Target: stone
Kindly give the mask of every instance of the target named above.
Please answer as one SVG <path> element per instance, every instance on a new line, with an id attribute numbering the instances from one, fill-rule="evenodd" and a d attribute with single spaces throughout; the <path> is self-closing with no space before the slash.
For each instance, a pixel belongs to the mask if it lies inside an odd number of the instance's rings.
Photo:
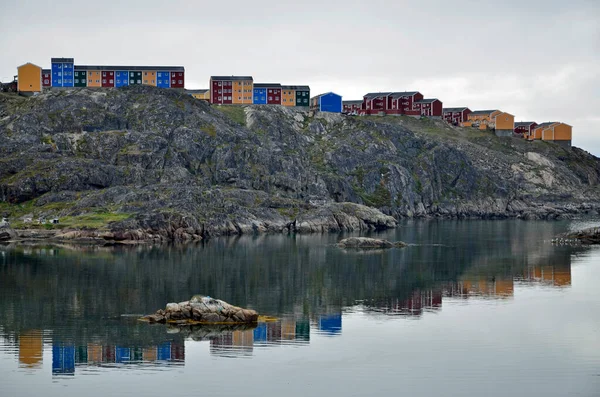
<path id="1" fill-rule="evenodd" d="M 337 245 L 342 248 L 355 248 L 360 249 L 383 248 L 401 248 L 406 246 L 406 244 L 402 242 L 391 242 L 383 239 L 379 239 L 362 237 L 352 237 L 341 240 Z"/>
<path id="2" fill-rule="evenodd" d="M 177 312 L 181 310 L 179 304 L 175 303 L 167 303 L 165 311 L 168 312 Z"/>
<path id="3" fill-rule="evenodd" d="M 15 239 L 17 236 L 16 232 L 15 232 L 7 223 L 1 226 L 0 227 L 0 241 L 9 241 Z"/>

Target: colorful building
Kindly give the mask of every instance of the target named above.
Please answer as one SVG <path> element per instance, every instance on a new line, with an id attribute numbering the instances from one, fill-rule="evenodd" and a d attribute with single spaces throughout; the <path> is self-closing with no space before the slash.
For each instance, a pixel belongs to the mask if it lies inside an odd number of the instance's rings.
<path id="1" fill-rule="evenodd" d="M 411 92 L 396 92 L 368 93 L 363 98 L 363 103 L 361 107 L 361 114 L 378 114 L 382 113 L 387 114 L 418 116 L 422 115 L 422 109 L 428 109 L 432 106 L 428 101 L 427 106 L 423 106 L 418 102 L 425 100 L 421 92 L 413 91 Z"/>
<path id="2" fill-rule="evenodd" d="M 18 72 L 17 88 L 18 92 L 25 93 L 34 93 L 41 92 L 42 88 L 42 68 L 38 66 L 31 63 L 27 63 L 22 65 L 17 68 Z"/>
<path id="3" fill-rule="evenodd" d="M 133 85 L 144 85 L 157 86 L 163 88 L 183 88 L 183 83 L 179 84 L 179 80 L 183 81 L 184 77 L 184 68 L 177 66 L 172 67 L 164 66 L 105 66 L 83 65 L 74 65 L 73 71 L 74 83 L 74 87 L 117 88 Z M 171 83 L 173 74 L 175 74 L 176 84 Z"/>
<path id="4" fill-rule="evenodd" d="M 74 58 L 51 58 L 51 70 L 52 76 L 51 83 L 52 87 L 74 87 Z"/>
<path id="5" fill-rule="evenodd" d="M 450 124 L 457 126 L 461 125 L 468 120 L 468 116 L 471 112 L 470 108 L 464 107 L 457 107 L 453 108 L 443 108 L 443 119 Z"/>
<path id="6" fill-rule="evenodd" d="M 311 98 L 310 105 L 310 109 L 313 111 L 330 112 L 337 113 L 341 113 L 343 108 L 342 103 L 342 96 L 329 91 L 328 93 L 321 94 Z"/>
<path id="7" fill-rule="evenodd" d="M 208 89 L 197 89 L 193 90 L 185 90 L 186 94 L 190 95 L 196 99 L 210 101 L 210 90 Z"/>
<path id="8" fill-rule="evenodd" d="M 501 112 L 496 114 L 493 120 L 493 125 L 494 131 L 497 136 L 513 136 L 515 126 L 514 119 L 515 116 L 506 112 Z"/>
<path id="9" fill-rule="evenodd" d="M 467 121 L 464 125 L 469 126 L 476 127 L 482 130 L 488 129 L 488 125 L 493 124 L 493 119 L 494 121 L 496 115 L 502 113 L 501 111 L 497 110 L 477 110 L 479 111 L 474 111 L 469 114 Z"/>
<path id="10" fill-rule="evenodd" d="M 346 114 L 358 114 L 362 108 L 363 100 L 346 100 L 348 101 L 343 101 L 342 106 L 343 104 L 343 110 L 342 112 Z"/>
<path id="11" fill-rule="evenodd" d="M 531 121 L 526 121 L 528 122 L 516 122 L 515 124 L 514 133 L 523 136 L 523 137 L 531 135 L 533 132 L 533 130 L 539 125 L 535 122 Z"/>
<path id="12" fill-rule="evenodd" d="M 42 87 L 51 87 L 51 83 L 52 75 L 51 69 L 42 69 Z"/>
<path id="13" fill-rule="evenodd" d="M 309 107 L 310 97 L 310 86 L 304 86 L 286 85 L 281 87 L 282 91 L 282 105 L 287 106 L 300 106 Z"/>
<path id="14" fill-rule="evenodd" d="M 253 90 L 253 96 L 254 98 L 253 103 L 255 104 L 282 105 L 282 88 L 281 84 L 277 83 L 255 83 Z"/>
<path id="15" fill-rule="evenodd" d="M 210 97 L 210 103 L 217 104 L 253 104 L 252 97 L 253 78 L 250 76 L 211 76 L 209 83 Z"/>
<path id="16" fill-rule="evenodd" d="M 414 107 L 419 110 L 421 116 L 437 118 L 441 118 L 443 114 L 443 104 L 439 99 L 435 98 L 425 99 L 417 100 Z"/>
<path id="17" fill-rule="evenodd" d="M 530 140 L 534 139 L 539 140 L 551 141 L 565 146 L 570 147 L 572 142 L 572 126 L 566 124 L 561 122 L 547 122 L 541 124 L 534 129 L 532 135 L 524 137 Z"/>

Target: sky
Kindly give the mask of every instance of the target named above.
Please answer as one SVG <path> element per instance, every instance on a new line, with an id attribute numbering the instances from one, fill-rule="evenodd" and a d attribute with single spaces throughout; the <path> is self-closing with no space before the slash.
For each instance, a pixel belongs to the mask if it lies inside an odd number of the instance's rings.
<path id="1" fill-rule="evenodd" d="M 55 0 L 49 7 L 47 0 L 0 0 L 0 81 L 12 79 L 18 65 L 30 62 L 49 69 L 51 57 L 73 57 L 78 65 L 180 65 L 186 67 L 186 89 L 207 88 L 210 75 L 252 75 L 255 82 L 277 82 L 288 85 L 310 85 L 312 94 L 333 91 L 348 99 L 361 99 L 366 92 L 419 90 L 427 98 L 439 98 L 446 107 L 468 106 L 471 110 L 499 109 L 515 115 L 517 121 L 561 121 L 573 126 L 573 144 L 600 157 L 600 2 L 596 0 L 508 0 L 496 1 L 452 0 L 405 1 L 377 0 L 232 1 L 152 0 L 104 1 L 79 7 L 73 1 Z"/>

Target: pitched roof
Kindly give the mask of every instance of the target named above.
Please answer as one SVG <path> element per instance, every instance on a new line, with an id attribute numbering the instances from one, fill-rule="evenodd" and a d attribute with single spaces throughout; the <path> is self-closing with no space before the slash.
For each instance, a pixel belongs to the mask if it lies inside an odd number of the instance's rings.
<path id="1" fill-rule="evenodd" d="M 515 122 L 515 127 L 528 127 L 532 125 L 537 123 L 532 121 L 528 121 L 526 122 Z"/>
<path id="2" fill-rule="evenodd" d="M 317 95 L 313 97 L 311 97 L 311 100 L 314 99 L 318 98 L 323 96 L 332 94 L 340 97 L 341 98 L 342 96 L 333 92 L 328 92 L 324 93 Z"/>
<path id="3" fill-rule="evenodd" d="M 363 100 L 346 100 L 342 102 L 344 103 L 342 104 L 346 105 L 361 104 L 363 103 Z"/>
<path id="4" fill-rule="evenodd" d="M 75 65 L 74 68 L 75 71 L 85 71 L 90 70 L 95 71 L 97 70 L 102 71 L 171 71 L 184 72 L 185 68 L 182 66 L 106 66 L 84 65 Z"/>
<path id="5" fill-rule="evenodd" d="M 24 64 L 17 67 L 17 69 L 19 69 L 25 66 L 31 65 L 32 66 L 36 66 L 34 67 L 41 69 L 39 70 L 43 69 L 41 67 L 30 62 L 28 62 Z"/>
<path id="6" fill-rule="evenodd" d="M 282 87 L 281 84 L 277 83 L 254 83 L 254 88 L 280 88 Z"/>
<path id="7" fill-rule="evenodd" d="M 536 128 L 536 129 L 539 128 L 545 128 L 550 126 L 558 122 L 546 122 L 539 124 Z"/>
<path id="8" fill-rule="evenodd" d="M 461 112 L 465 110 L 469 110 L 469 108 L 467 107 L 457 107 L 453 108 L 443 108 L 443 112 Z"/>
<path id="9" fill-rule="evenodd" d="M 388 96 L 392 94 L 391 92 L 380 92 L 378 93 L 368 93 L 363 96 L 364 97 L 368 99 L 370 99 L 380 97 L 384 97 Z"/>
<path id="10" fill-rule="evenodd" d="M 425 99 L 416 101 L 416 103 L 432 103 L 436 101 L 440 101 L 441 102 L 439 99 L 435 98 L 427 98 L 429 99 Z"/>
<path id="11" fill-rule="evenodd" d="M 42 69 L 42 73 L 51 73 L 51 69 Z"/>
<path id="12" fill-rule="evenodd" d="M 470 114 L 473 115 L 488 115 L 499 110 L 495 109 L 493 110 L 480 110 L 474 111 Z"/>
<path id="13" fill-rule="evenodd" d="M 281 88 L 283 89 L 294 90 L 298 90 L 309 91 L 310 89 L 310 87 L 305 85 L 301 86 L 293 85 L 282 85 Z"/>
<path id="14" fill-rule="evenodd" d="M 412 91 L 408 92 L 392 92 L 391 95 L 394 98 L 409 96 L 413 96 L 420 93 L 417 91 Z"/>
<path id="15" fill-rule="evenodd" d="M 253 76 L 212 76 L 211 75 L 210 80 L 229 81 L 249 80 L 253 80 Z"/>

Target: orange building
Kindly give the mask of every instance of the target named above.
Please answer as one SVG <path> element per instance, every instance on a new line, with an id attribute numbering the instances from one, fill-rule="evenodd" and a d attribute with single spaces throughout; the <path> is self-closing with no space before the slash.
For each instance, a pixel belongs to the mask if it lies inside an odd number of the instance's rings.
<path id="1" fill-rule="evenodd" d="M 526 139 L 533 140 L 531 139 L 550 141 L 570 147 L 572 139 L 572 126 L 559 122 L 547 122 L 541 124 L 534 129 L 531 135 L 527 136 Z"/>
<path id="2" fill-rule="evenodd" d="M 149 70 L 147 71 L 143 71 L 142 76 L 142 81 L 143 85 L 157 86 L 156 82 L 157 80 L 156 73 L 158 73 L 154 70 Z"/>
<path id="3" fill-rule="evenodd" d="M 43 352 L 43 342 L 42 331 L 38 330 L 32 330 L 22 333 L 19 337 L 19 362 L 28 367 L 37 367 L 42 362 Z"/>
<path id="4" fill-rule="evenodd" d="M 480 110 L 471 112 L 468 116 L 467 121 L 463 125 L 467 127 L 470 126 L 474 127 L 478 127 L 479 129 L 484 130 L 488 128 L 488 125 L 492 124 L 493 125 L 495 121 L 495 117 L 502 112 L 498 110 Z"/>
<path id="5" fill-rule="evenodd" d="M 99 70 L 90 70 L 88 71 L 87 72 L 87 78 L 88 80 L 87 87 L 102 87 L 102 78 L 101 71 Z"/>
<path id="6" fill-rule="evenodd" d="M 282 86 L 282 105 L 291 107 L 296 106 L 296 93 L 295 89 L 292 88 L 292 86 Z"/>
<path id="7" fill-rule="evenodd" d="M 492 120 L 493 127 L 497 136 L 513 136 L 515 123 L 514 120 L 515 116 L 511 114 L 505 112 L 501 112 L 493 116 L 493 122 Z"/>
<path id="8" fill-rule="evenodd" d="M 234 79 L 232 87 L 233 87 L 232 100 L 233 104 L 253 104 L 252 98 L 253 84 L 253 79 Z"/>
<path id="9" fill-rule="evenodd" d="M 210 90 L 206 89 L 197 89 L 195 90 L 185 90 L 185 92 L 189 95 L 190 95 L 196 99 L 210 101 Z"/>
<path id="10" fill-rule="evenodd" d="M 17 88 L 18 92 L 23 92 L 30 93 L 41 92 L 42 86 L 42 68 L 38 66 L 31 63 L 27 63 L 18 67 L 18 75 Z"/>

